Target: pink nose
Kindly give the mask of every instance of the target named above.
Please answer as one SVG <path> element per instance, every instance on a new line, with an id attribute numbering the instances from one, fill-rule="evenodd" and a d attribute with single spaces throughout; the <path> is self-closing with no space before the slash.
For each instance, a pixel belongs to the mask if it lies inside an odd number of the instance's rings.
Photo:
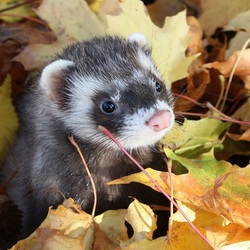
<path id="1" fill-rule="evenodd" d="M 171 122 L 172 114 L 168 111 L 161 111 L 153 115 L 147 123 L 147 124 L 151 127 L 156 131 L 160 131 L 170 126 Z"/>

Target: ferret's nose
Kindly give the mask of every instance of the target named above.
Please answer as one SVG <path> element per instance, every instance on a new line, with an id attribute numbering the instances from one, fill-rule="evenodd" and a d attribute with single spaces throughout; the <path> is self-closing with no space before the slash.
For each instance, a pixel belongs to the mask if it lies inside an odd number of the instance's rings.
<path id="1" fill-rule="evenodd" d="M 170 126 L 171 125 L 172 115 L 169 111 L 160 111 L 153 115 L 147 123 L 147 125 L 151 127 L 156 131 L 160 131 Z"/>

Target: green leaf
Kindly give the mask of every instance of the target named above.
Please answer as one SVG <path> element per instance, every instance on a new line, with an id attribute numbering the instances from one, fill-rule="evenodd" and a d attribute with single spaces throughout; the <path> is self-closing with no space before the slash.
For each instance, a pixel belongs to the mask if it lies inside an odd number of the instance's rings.
<path id="1" fill-rule="evenodd" d="M 216 119 L 209 118 L 205 118 L 196 121 L 190 120 L 185 119 L 183 126 L 177 125 L 177 124 L 171 133 L 167 134 L 163 140 L 163 144 L 171 148 L 175 153 L 175 154 L 180 155 L 191 158 L 194 158 L 203 153 L 208 152 L 212 148 L 222 148 L 223 146 L 222 144 L 224 139 L 222 136 L 225 131 L 231 126 L 231 123 L 221 121 Z"/>

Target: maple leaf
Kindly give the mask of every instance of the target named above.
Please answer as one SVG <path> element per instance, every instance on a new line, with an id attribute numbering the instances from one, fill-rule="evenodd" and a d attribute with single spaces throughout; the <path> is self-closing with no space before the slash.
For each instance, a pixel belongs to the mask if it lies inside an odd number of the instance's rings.
<path id="1" fill-rule="evenodd" d="M 131 34 L 137 32 L 142 33 L 147 37 L 148 41 L 152 46 L 152 56 L 156 63 L 160 72 L 161 72 L 166 83 L 170 86 L 173 81 L 183 78 L 188 75 L 187 68 L 196 56 L 185 57 L 185 52 L 191 38 L 188 33 L 189 29 L 186 20 L 186 11 L 183 11 L 172 17 L 166 17 L 164 27 L 160 28 L 153 24 L 150 18 L 145 12 L 143 3 L 138 0 L 124 0 L 119 4 L 122 11 L 119 15 L 113 16 L 100 13 L 100 19 L 92 12 L 84 1 L 77 0 L 73 3 L 67 4 L 63 1 L 43 0 L 42 4 L 35 11 L 42 19 L 46 20 L 57 37 L 57 41 L 49 45 L 35 44 L 27 46 L 14 60 L 21 62 L 25 67 L 26 71 L 38 68 L 42 66 L 64 47 L 70 43 L 76 41 L 85 40 L 97 35 L 112 34 L 123 36 L 127 38 Z M 71 17 L 74 12 L 74 18 Z M 124 27 L 122 30 L 120 27 Z"/>
<path id="2" fill-rule="evenodd" d="M 188 174 L 176 175 L 151 169 L 147 169 L 147 171 L 167 193 L 171 193 L 170 174 L 174 184 L 174 198 L 181 201 L 191 204 L 226 218 L 231 221 L 247 228 L 250 222 L 250 220 L 248 216 L 250 204 L 250 195 L 248 195 L 248 184 L 250 181 L 250 166 L 246 166 L 244 169 L 225 161 L 217 161 L 213 155 L 213 150 L 194 159 L 178 156 L 172 150 L 164 148 L 166 155 L 171 159 L 180 163 L 188 170 Z M 142 183 L 156 189 L 147 177 L 143 173 L 139 173 L 117 179 L 108 184 L 127 184 L 134 181 Z"/>
<path id="3" fill-rule="evenodd" d="M 244 81 L 244 77 L 249 76 L 250 74 L 249 64 L 250 60 L 249 58 L 250 54 L 250 49 L 247 49 L 243 51 L 237 51 L 232 54 L 226 61 L 222 62 L 215 61 L 215 62 L 204 64 L 203 67 L 208 68 L 212 68 L 216 69 L 222 74 L 226 77 L 229 77 L 236 63 L 234 74 L 240 76 Z M 250 90 L 250 84 L 248 85 L 247 83 L 246 87 Z M 237 64 L 236 61 L 239 60 Z"/>
<path id="4" fill-rule="evenodd" d="M 158 68 L 168 86 L 170 86 L 172 82 L 187 76 L 187 69 L 196 56 L 185 57 L 185 52 L 191 38 L 189 35 L 189 27 L 186 21 L 186 11 L 179 12 L 177 15 L 170 17 L 166 17 L 165 20 L 164 26 L 161 28 L 153 24 L 149 16 L 145 12 L 143 2 L 131 0 L 127 0 L 120 3 L 121 8 L 123 12 L 120 16 L 112 16 L 106 15 L 108 28 L 107 32 L 111 34 L 119 34 L 125 37 L 127 37 L 133 33 L 143 33 L 152 47 L 152 56 L 155 61 Z M 121 27 L 125 27 L 122 30 Z"/>
<path id="5" fill-rule="evenodd" d="M 183 175 L 175 176 L 175 188 L 180 189 L 176 187 L 176 183 L 186 183 L 185 188 L 185 192 L 187 196 L 180 193 L 177 196 L 183 201 L 190 203 L 190 201 L 198 207 L 202 208 L 214 213 L 222 216 L 233 222 L 243 226 L 243 227 L 247 228 L 250 222 L 247 216 L 250 204 L 250 195 L 246 194 L 248 189 L 247 185 L 250 181 L 249 173 L 250 169 L 250 165 L 244 168 L 240 168 L 225 161 L 217 161 L 213 155 L 213 150 L 195 159 L 186 159 L 188 158 L 178 156 L 170 150 L 165 149 L 165 152 L 168 157 L 179 162 L 188 169 L 189 173 Z"/>

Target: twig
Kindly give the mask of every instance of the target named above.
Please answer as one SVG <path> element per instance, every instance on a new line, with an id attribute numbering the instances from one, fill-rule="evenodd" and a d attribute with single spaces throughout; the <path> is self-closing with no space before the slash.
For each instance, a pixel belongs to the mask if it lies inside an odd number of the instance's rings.
<path id="1" fill-rule="evenodd" d="M 49 28 L 48 24 L 44 21 L 34 17 L 28 16 L 24 16 L 16 14 L 9 14 L 3 13 L 5 14 L 0 14 L 0 16 L 15 17 L 16 17 L 29 20 L 30 21 L 32 21 L 36 23 L 44 25 L 47 30 L 49 30 Z"/>
<path id="2" fill-rule="evenodd" d="M 88 167 L 86 162 L 77 143 L 75 141 L 72 135 L 68 137 L 73 146 L 75 146 L 75 147 L 77 150 L 80 156 L 86 170 L 88 175 L 93 189 L 94 197 L 94 202 L 91 217 L 92 215 L 92 219 L 94 218 L 96 209 L 97 201 L 97 195 L 96 188 L 95 184 Z"/>
<path id="3" fill-rule="evenodd" d="M 198 102 L 191 98 L 187 96 L 180 94 L 174 93 L 172 94 L 176 97 L 179 97 L 187 100 L 193 103 L 198 106 L 203 107 L 201 108 L 206 108 L 206 107 L 205 103 L 202 103 Z"/>
<path id="4" fill-rule="evenodd" d="M 196 105 L 203 108 L 207 108 L 213 111 L 219 115 L 220 116 L 215 116 L 207 114 L 199 113 L 188 112 L 176 111 L 175 114 L 185 115 L 203 117 L 207 117 L 215 119 L 229 122 L 239 124 L 239 125 L 250 126 L 250 122 L 245 121 L 241 121 L 230 117 L 226 115 L 220 111 L 209 102 L 201 103 L 196 101 L 189 97 L 177 94 L 174 94 L 174 96 L 177 96 L 190 101 L 194 103 Z"/>
<path id="5" fill-rule="evenodd" d="M 232 81 L 232 79 L 233 77 L 240 60 L 243 55 L 243 54 L 245 50 L 249 44 L 250 42 L 250 37 L 244 44 L 241 50 L 238 58 L 237 58 L 232 70 L 229 77 L 228 83 L 224 97 L 223 102 L 221 106 L 221 109 L 219 110 L 223 110 L 225 105 L 225 104 L 229 91 Z"/>
<path id="6" fill-rule="evenodd" d="M 213 247 L 206 237 L 201 233 L 200 232 L 197 227 L 193 224 L 185 213 L 174 200 L 174 199 L 167 194 L 164 189 L 159 186 L 158 184 L 138 162 L 127 152 L 116 138 L 111 134 L 109 130 L 104 127 L 99 125 L 98 128 L 98 129 L 106 135 L 117 144 L 117 145 L 125 154 L 140 170 L 144 173 L 159 191 L 176 207 L 186 220 L 192 228 L 208 245 L 213 248 Z"/>
<path id="7" fill-rule="evenodd" d="M 172 160 L 170 159 L 166 159 L 166 161 L 169 174 L 170 172 L 169 178 L 170 182 L 171 192 L 170 194 L 172 199 L 174 199 L 174 185 L 172 175 Z M 169 233 L 171 237 L 172 231 L 171 229 L 172 227 L 173 222 L 172 218 L 174 211 L 173 203 L 171 201 L 170 204 L 170 212 L 169 229 Z"/>
<path id="8" fill-rule="evenodd" d="M 215 106 L 218 110 L 218 108 L 223 98 L 223 94 L 225 89 L 225 77 L 223 75 L 219 75 L 218 77 L 220 81 L 221 90 L 220 93 L 219 97 Z"/>
<path id="9" fill-rule="evenodd" d="M 1 8 L 0 13 L 14 9 L 20 7 L 24 5 L 27 5 L 33 3 L 38 2 L 38 0 L 30 0 L 28 1 L 28 0 L 22 3 L 17 4 L 10 7 L 4 8 L 6 9 L 2 9 Z"/>
<path id="10" fill-rule="evenodd" d="M 216 119 L 219 120 L 233 123 L 238 124 L 244 126 L 249 126 L 250 128 L 250 122 L 241 121 L 231 118 L 225 118 L 217 116 L 215 116 L 207 114 L 199 113 L 187 112 L 183 112 L 179 111 L 181 112 L 175 112 L 176 115 L 194 116 L 201 117 L 208 117 L 212 119 Z"/>

